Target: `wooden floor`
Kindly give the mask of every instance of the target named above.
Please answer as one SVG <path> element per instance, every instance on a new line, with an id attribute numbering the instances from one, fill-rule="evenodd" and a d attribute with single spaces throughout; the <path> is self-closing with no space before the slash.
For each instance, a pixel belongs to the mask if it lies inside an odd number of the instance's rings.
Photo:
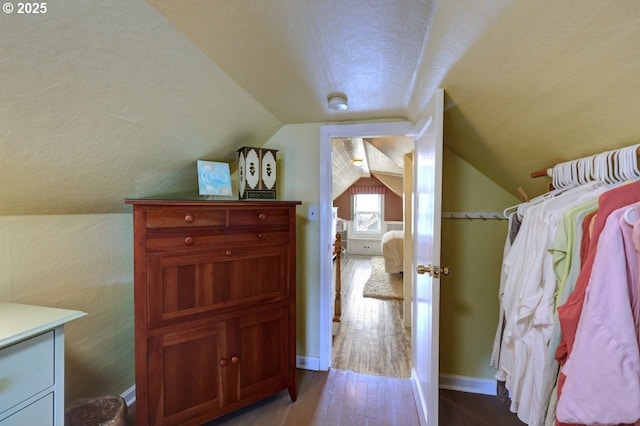
<path id="1" fill-rule="evenodd" d="M 384 301 L 362 297 L 362 287 L 371 270 L 371 257 L 349 256 L 342 262 L 343 302 L 343 323 L 334 341 L 332 369 L 328 372 L 297 370 L 298 400 L 292 404 L 287 390 L 206 424 L 208 426 L 398 426 L 420 426 L 410 381 L 410 333 L 401 325 L 401 301 Z M 523 424 L 496 397 L 440 389 L 439 402 L 439 426 L 519 426 Z M 129 409 L 129 425 L 134 426 L 135 405 Z"/>
<path id="2" fill-rule="evenodd" d="M 402 308 L 402 300 L 383 300 L 363 297 L 363 287 L 371 273 L 372 264 L 370 256 L 344 255 L 341 261 L 342 303 L 342 315 L 334 338 L 332 364 L 333 368 L 356 371 L 360 373 L 399 378 L 410 378 L 411 364 L 410 330 L 403 325 Z"/>

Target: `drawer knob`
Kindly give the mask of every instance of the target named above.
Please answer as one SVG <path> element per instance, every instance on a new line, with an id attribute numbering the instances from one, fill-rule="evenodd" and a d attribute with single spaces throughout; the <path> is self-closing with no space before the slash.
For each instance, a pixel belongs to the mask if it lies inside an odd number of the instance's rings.
<path id="1" fill-rule="evenodd" d="M 188 214 L 186 215 L 185 215 L 184 219 L 186 223 L 192 223 L 194 221 L 195 217 L 193 215 L 189 214 Z"/>
<path id="2" fill-rule="evenodd" d="M 258 216 L 259 219 L 264 221 L 266 218 L 267 217 L 265 213 L 260 213 Z"/>
<path id="3" fill-rule="evenodd" d="M 192 245 L 194 242 L 194 238 L 190 236 L 189 236 L 184 239 L 185 246 L 186 245 Z"/>
<path id="4" fill-rule="evenodd" d="M 259 239 L 262 240 L 266 239 L 266 234 L 262 233 L 259 233 L 258 236 Z"/>
<path id="5" fill-rule="evenodd" d="M 229 256 L 233 253 L 229 250 L 228 250 L 224 253 L 228 256 Z"/>
<path id="6" fill-rule="evenodd" d="M 232 364 L 237 364 L 239 361 L 240 360 L 238 356 L 233 356 L 231 359 Z"/>
<path id="7" fill-rule="evenodd" d="M 226 367 L 228 364 L 228 360 L 226 359 L 221 359 L 219 363 L 220 367 Z"/>

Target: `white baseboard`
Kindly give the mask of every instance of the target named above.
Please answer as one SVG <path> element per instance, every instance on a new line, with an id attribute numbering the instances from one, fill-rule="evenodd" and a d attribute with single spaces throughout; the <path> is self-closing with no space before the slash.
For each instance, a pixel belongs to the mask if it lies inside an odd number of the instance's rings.
<path id="1" fill-rule="evenodd" d="M 128 389 L 123 392 L 120 396 L 124 399 L 128 407 L 132 406 L 135 402 L 136 401 L 135 384 Z"/>
<path id="2" fill-rule="evenodd" d="M 301 356 L 297 355 L 296 358 L 296 367 L 302 369 L 314 371 L 320 371 L 320 362 L 319 358 Z"/>
<path id="3" fill-rule="evenodd" d="M 495 379 L 481 379 L 455 375 L 444 374 L 440 374 L 439 379 L 439 388 L 480 394 L 495 396 L 496 394 L 496 388 L 497 384 Z"/>
<path id="4" fill-rule="evenodd" d="M 439 387 L 444 389 L 496 396 L 496 381 L 491 379 L 481 379 L 455 375 L 441 374 L 439 377 Z M 296 356 L 296 367 L 302 369 L 314 371 L 319 371 L 319 358 L 315 358 L 302 356 Z M 135 384 L 119 395 L 125 400 L 128 407 L 132 406 L 136 402 Z"/>

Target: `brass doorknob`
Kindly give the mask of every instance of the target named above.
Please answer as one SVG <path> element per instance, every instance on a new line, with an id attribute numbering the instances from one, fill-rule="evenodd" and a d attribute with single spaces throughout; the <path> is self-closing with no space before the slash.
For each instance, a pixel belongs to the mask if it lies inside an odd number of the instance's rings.
<path id="1" fill-rule="evenodd" d="M 447 276 L 451 274 L 452 270 L 448 267 L 443 267 L 435 266 L 428 264 L 427 266 L 421 265 L 416 266 L 416 272 L 419 274 L 428 274 L 435 278 L 439 278 L 440 275 Z"/>
<path id="2" fill-rule="evenodd" d="M 423 266 L 425 265 L 418 265 L 416 269 L 416 272 L 421 275 L 426 273 L 430 274 L 431 272 L 431 265 Z"/>

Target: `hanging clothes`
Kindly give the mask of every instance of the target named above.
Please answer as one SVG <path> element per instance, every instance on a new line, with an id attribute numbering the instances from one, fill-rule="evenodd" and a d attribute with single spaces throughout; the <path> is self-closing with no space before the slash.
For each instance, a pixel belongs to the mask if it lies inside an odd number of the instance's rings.
<path id="1" fill-rule="evenodd" d="M 491 365 L 497 364 L 496 380 L 503 380 L 511 395 L 510 409 L 525 423 L 535 426 L 593 425 L 640 426 L 640 179 L 637 161 L 640 145 L 557 165 L 553 169 L 554 187 L 578 185 L 564 191 L 553 191 L 524 204 L 518 210 L 523 222 L 518 235 L 505 249 L 499 296 L 505 324 L 497 330 Z M 593 180 L 606 181 L 599 186 L 591 186 Z"/>
<path id="2" fill-rule="evenodd" d="M 572 349 L 562 370 L 566 379 L 558 400 L 557 417 L 560 422 L 587 424 L 609 424 L 613 425 L 632 423 L 640 418 L 640 352 L 638 344 L 637 328 L 632 307 L 638 291 L 638 269 L 637 254 L 632 238 L 633 227 L 624 220 L 623 215 L 628 207 L 616 210 L 609 214 L 599 237 L 590 277 L 584 296 L 583 306 Z M 632 207 L 640 209 L 640 202 Z"/>
<path id="3" fill-rule="evenodd" d="M 596 182 L 568 190 L 557 196 L 548 198 L 526 209 L 519 233 L 503 263 L 503 270 L 506 277 L 503 299 L 506 324 L 500 350 L 500 361 L 496 379 L 504 381 L 511 394 L 511 411 L 517 414 L 519 419 L 528 424 L 542 424 L 548 404 L 548 398 L 542 392 L 543 373 L 545 365 L 545 353 L 554 322 L 554 306 L 556 283 L 552 257 L 547 250 L 552 241 L 562 212 L 573 205 L 595 198 L 606 189 L 602 183 Z"/>
<path id="4" fill-rule="evenodd" d="M 596 251 L 598 238 L 610 213 L 617 209 L 631 204 L 640 200 L 640 181 L 610 189 L 600 197 L 598 212 L 595 219 L 587 257 L 577 279 L 575 288 L 564 305 L 558 307 L 559 318 L 562 330 L 562 338 L 555 357 L 563 365 L 572 348 L 579 319 L 585 292 L 589 279 Z"/>
<path id="5" fill-rule="evenodd" d="M 598 199 L 593 199 L 568 209 L 564 212 L 553 242 L 549 248 L 553 261 L 553 265 L 557 283 L 554 301 L 554 308 L 565 302 L 572 291 L 579 272 L 581 263 L 580 256 L 580 250 L 582 243 L 583 223 L 586 216 L 596 211 L 598 203 Z M 541 393 L 541 399 L 548 402 L 546 407 L 539 413 L 539 417 L 532 419 L 531 424 L 542 424 L 550 426 L 555 424 L 555 415 L 557 399 L 556 390 L 556 385 L 559 372 L 559 365 L 555 358 L 555 353 L 561 337 L 560 325 L 557 319 L 557 310 L 554 310 L 554 318 L 552 331 L 545 352 L 544 366 Z"/>
<path id="6" fill-rule="evenodd" d="M 608 190 L 601 196 L 598 203 L 599 207 L 593 225 L 589 247 L 586 259 L 581 269 L 573 291 L 570 295 L 566 303 L 558 307 L 558 316 L 562 332 L 562 337 L 556 352 L 556 358 L 562 367 L 572 350 L 583 304 L 585 294 L 589 281 L 597 249 L 598 240 L 608 217 L 613 211 L 631 204 L 640 201 L 640 180 Z M 565 378 L 565 374 L 561 371 L 559 375 L 557 388 L 558 400 L 561 399 Z M 556 424 L 563 425 L 562 421 Z"/>

